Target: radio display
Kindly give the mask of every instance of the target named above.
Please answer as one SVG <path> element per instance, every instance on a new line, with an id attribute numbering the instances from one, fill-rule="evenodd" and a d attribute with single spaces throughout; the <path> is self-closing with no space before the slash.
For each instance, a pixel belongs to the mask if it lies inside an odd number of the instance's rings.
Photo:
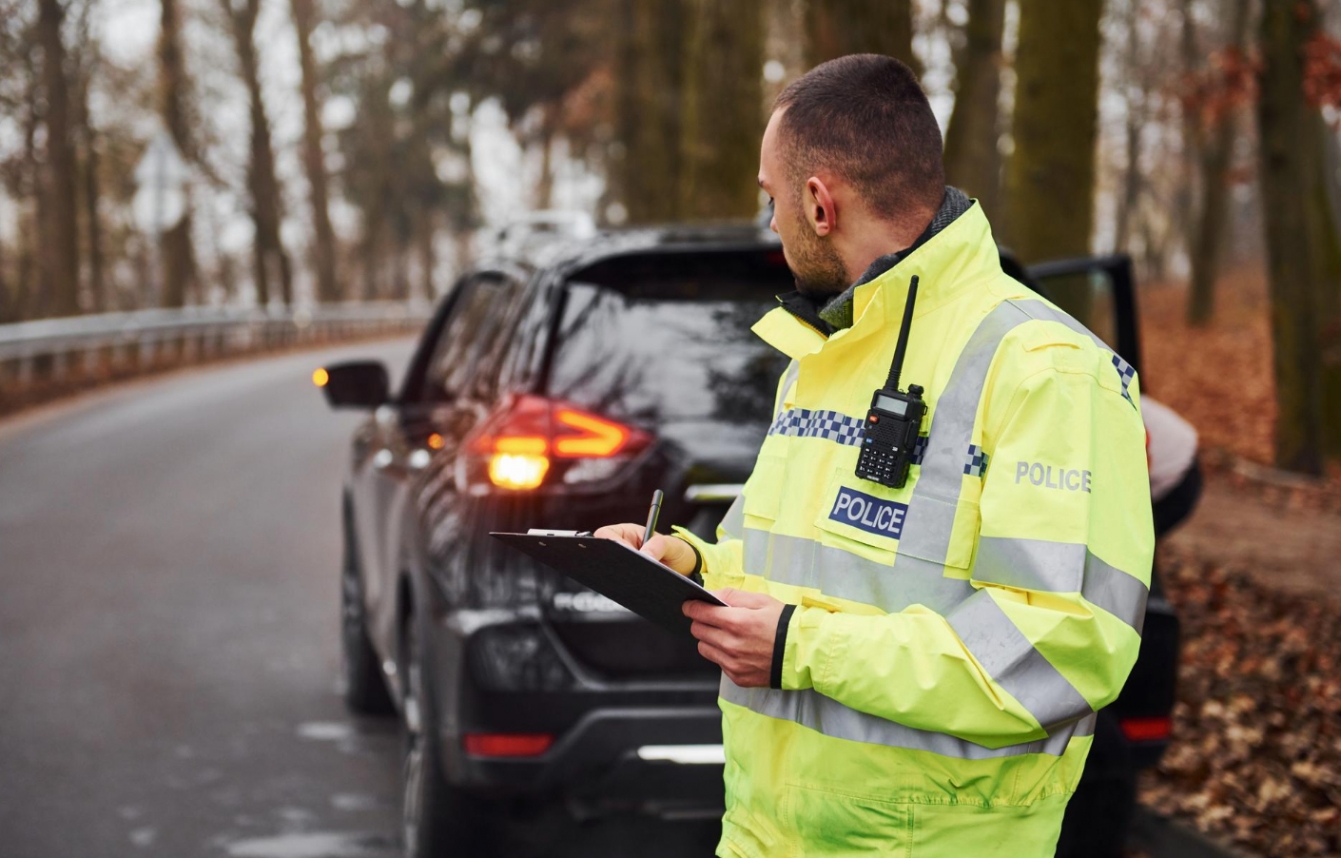
<path id="1" fill-rule="evenodd" d="M 906 416 L 907 410 L 907 405 L 906 401 L 889 396 L 878 394 L 876 400 L 876 407 L 900 416 Z"/>

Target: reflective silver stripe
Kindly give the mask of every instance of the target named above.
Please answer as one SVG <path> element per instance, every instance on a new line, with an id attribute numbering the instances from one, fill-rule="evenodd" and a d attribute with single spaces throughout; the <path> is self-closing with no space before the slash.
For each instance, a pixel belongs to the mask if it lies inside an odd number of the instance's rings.
<path id="1" fill-rule="evenodd" d="M 743 534 L 743 518 L 744 498 L 743 494 L 738 494 L 727 511 L 719 526 L 722 528 L 722 532 L 729 538 L 741 538 Z"/>
<path id="2" fill-rule="evenodd" d="M 772 533 L 746 527 L 744 533 L 744 570 L 784 584 L 814 588 L 826 595 L 872 605 L 889 613 L 897 613 L 915 603 L 942 614 L 972 595 L 974 589 L 967 580 L 943 577 L 943 565 L 921 560 L 895 568 L 844 550 L 804 538 Z"/>
<path id="3" fill-rule="evenodd" d="M 1011 300 L 1007 302 L 1017 307 L 1033 320 L 1057 322 L 1064 325 L 1076 333 L 1090 338 L 1100 349 L 1112 352 L 1112 348 L 1095 334 L 1071 316 L 1038 300 L 1032 299 Z"/>
<path id="4" fill-rule="evenodd" d="M 712 484 L 694 484 L 687 487 L 684 493 L 684 500 L 691 503 L 706 503 L 734 500 L 741 494 L 744 485 L 737 483 L 730 484 L 718 483 Z"/>
<path id="5" fill-rule="evenodd" d="M 973 572 L 974 580 L 1015 588 L 1053 592 L 1079 592 L 1082 586 L 1087 548 L 1085 544 L 996 537 L 980 537 Z"/>
<path id="6" fill-rule="evenodd" d="M 800 365 L 798 360 L 792 359 L 788 367 L 783 376 L 779 395 L 775 407 L 774 416 L 775 420 L 784 410 L 783 406 L 786 400 L 786 395 L 791 385 L 797 380 L 799 373 Z"/>
<path id="7" fill-rule="evenodd" d="M 1025 312 L 1007 301 L 996 307 L 980 322 L 959 356 L 946 386 L 937 399 L 922 464 L 910 500 L 895 568 L 913 558 L 943 562 L 947 557 L 957 500 L 960 494 L 963 474 L 963 453 L 970 445 L 977 412 L 991 364 L 1002 341 L 1009 331 L 1029 318 Z"/>
<path id="8" fill-rule="evenodd" d="M 946 619 L 969 651 L 987 673 L 1013 697 L 1048 730 L 1093 712 L 1088 702 L 1071 684 L 1034 646 L 986 591 L 980 591 L 947 614 Z"/>
<path id="9" fill-rule="evenodd" d="M 1142 627 L 1148 587 L 1138 579 L 1098 558 L 1084 544 L 983 536 L 979 542 L 972 580 L 1009 587 L 1050 592 L 1080 592 L 1087 600 L 1129 624 L 1139 633 Z"/>
<path id="10" fill-rule="evenodd" d="M 720 696 L 731 703 L 745 707 L 760 715 L 791 721 L 831 737 L 937 754 L 960 759 L 980 760 L 1040 753 L 1061 756 L 1072 737 L 1094 735 L 1095 716 L 1068 724 L 1040 740 L 993 749 L 946 734 L 914 728 L 852 709 L 812 689 L 789 691 L 764 688 L 740 688 L 723 675 L 720 686 Z"/>
<path id="11" fill-rule="evenodd" d="M 1075 320 L 1039 300 L 1008 300 L 996 306 L 979 324 L 960 353 L 947 384 L 937 399 L 922 464 L 911 497 L 894 567 L 905 578 L 935 574 L 943 577 L 964 472 L 961 454 L 972 446 L 974 425 L 987 378 L 1002 341 L 1014 328 L 1030 320 L 1058 322 L 1094 341 L 1099 347 L 1108 349 L 1104 343 Z"/>
<path id="12" fill-rule="evenodd" d="M 1142 633 L 1149 593 L 1149 587 L 1137 578 L 1106 563 L 1091 553 L 1086 552 L 1085 581 L 1081 592 L 1085 599 L 1132 626 L 1138 635 Z"/>
<path id="13" fill-rule="evenodd" d="M 960 495 L 963 475 L 962 453 L 971 446 L 976 415 L 990 369 L 1001 343 L 1010 331 L 1029 320 L 1058 322 L 1083 335 L 1088 335 L 1100 348 L 1108 348 L 1102 341 L 1073 319 L 1039 300 L 1007 300 L 995 307 L 979 324 L 960 353 L 946 386 L 937 399 L 922 464 L 910 501 L 899 556 L 943 561 L 947 556 L 954 515 L 954 505 Z"/>

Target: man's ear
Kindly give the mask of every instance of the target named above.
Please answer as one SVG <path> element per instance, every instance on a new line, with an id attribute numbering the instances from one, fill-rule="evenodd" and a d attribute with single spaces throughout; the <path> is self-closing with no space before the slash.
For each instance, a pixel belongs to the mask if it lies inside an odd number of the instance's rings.
<path id="1" fill-rule="evenodd" d="M 812 176 L 807 180 L 803 200 L 806 217 L 812 228 L 818 236 L 827 236 L 836 228 L 837 214 L 835 202 L 828 188 L 820 178 Z"/>

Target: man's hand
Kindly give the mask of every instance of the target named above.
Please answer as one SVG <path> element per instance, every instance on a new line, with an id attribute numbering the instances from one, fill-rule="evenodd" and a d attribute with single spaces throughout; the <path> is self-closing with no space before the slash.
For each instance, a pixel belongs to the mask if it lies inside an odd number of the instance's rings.
<path id="1" fill-rule="evenodd" d="M 732 589 L 724 589 L 714 593 L 730 606 L 722 607 L 698 601 L 686 601 L 682 607 L 683 613 L 692 619 L 691 632 L 699 642 L 698 649 L 703 656 L 717 664 L 736 685 L 743 687 L 768 687 L 777 627 L 784 603 L 766 594 Z"/>
<path id="2" fill-rule="evenodd" d="M 605 538 L 617 540 L 682 574 L 688 576 L 694 569 L 696 562 L 695 550 L 682 539 L 662 534 L 654 534 L 648 541 L 646 545 L 642 545 L 642 536 L 645 530 L 645 525 L 630 523 L 624 523 L 598 528 L 592 535 L 598 538 Z"/>

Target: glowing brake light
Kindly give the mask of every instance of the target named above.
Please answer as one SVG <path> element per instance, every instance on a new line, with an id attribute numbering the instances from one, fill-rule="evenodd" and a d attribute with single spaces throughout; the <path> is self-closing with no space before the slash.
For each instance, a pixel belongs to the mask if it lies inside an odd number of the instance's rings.
<path id="1" fill-rule="evenodd" d="M 523 491 L 539 488 L 560 464 L 565 483 L 581 482 L 596 479 L 592 474 L 613 474 L 625 459 L 646 448 L 652 439 L 647 433 L 562 403 L 531 395 L 524 395 L 515 399 L 484 421 L 465 444 L 466 453 L 458 462 L 458 481 L 465 489 L 477 492 L 490 488 Z M 600 460 L 610 466 L 583 471 L 573 468 L 580 461 L 591 464 Z"/>
<path id="2" fill-rule="evenodd" d="M 549 459 L 542 455 L 496 453 L 489 460 L 488 472 L 491 482 L 498 487 L 517 490 L 533 489 L 542 484 L 549 467 Z"/>
<path id="3" fill-rule="evenodd" d="M 583 434 L 577 435 L 559 435 L 555 441 L 555 453 L 560 456 L 605 458 L 616 454 L 626 443 L 631 433 L 629 428 L 616 423 L 570 409 L 559 409 L 554 417 L 560 425 L 577 429 Z"/>
<path id="4" fill-rule="evenodd" d="M 543 456 L 548 450 L 548 441 L 542 437 L 502 437 L 495 439 L 494 453 L 527 456 Z"/>

